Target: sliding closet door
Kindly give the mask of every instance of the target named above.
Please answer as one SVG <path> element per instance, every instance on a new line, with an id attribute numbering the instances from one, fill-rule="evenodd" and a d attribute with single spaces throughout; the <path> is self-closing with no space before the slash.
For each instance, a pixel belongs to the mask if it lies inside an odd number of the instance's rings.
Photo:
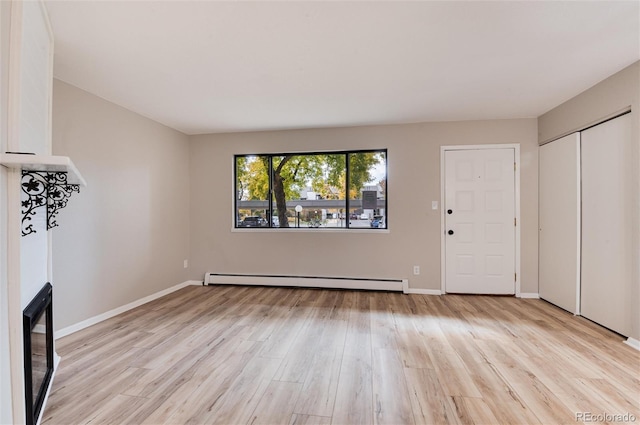
<path id="1" fill-rule="evenodd" d="M 539 147 L 539 293 L 540 297 L 564 309 L 579 314 L 580 243 L 580 133 L 575 133 Z"/>
<path id="2" fill-rule="evenodd" d="M 583 131 L 581 135 L 582 175 L 582 226 L 581 311 L 582 315 L 625 336 L 629 336 L 631 324 L 631 315 L 628 299 L 631 295 L 633 254 L 631 229 L 632 219 L 632 174 L 631 165 L 628 159 L 631 155 L 631 116 L 628 114 Z"/>

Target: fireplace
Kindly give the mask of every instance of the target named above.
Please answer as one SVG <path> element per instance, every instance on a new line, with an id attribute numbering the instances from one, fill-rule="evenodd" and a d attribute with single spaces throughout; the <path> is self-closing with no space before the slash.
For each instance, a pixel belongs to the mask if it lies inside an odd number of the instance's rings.
<path id="1" fill-rule="evenodd" d="M 40 291 L 23 311 L 24 368 L 25 380 L 26 425 L 36 425 L 52 378 L 54 368 L 53 355 L 52 293 L 52 287 L 51 283 L 46 283 Z"/>

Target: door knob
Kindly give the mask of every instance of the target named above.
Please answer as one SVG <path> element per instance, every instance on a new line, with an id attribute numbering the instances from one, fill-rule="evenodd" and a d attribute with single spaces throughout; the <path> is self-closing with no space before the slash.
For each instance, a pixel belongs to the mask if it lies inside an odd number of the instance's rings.
<path id="1" fill-rule="evenodd" d="M 452 230 L 448 230 L 448 232 L 446 232 L 450 235 L 453 235 L 454 233 L 454 231 Z"/>
<path id="2" fill-rule="evenodd" d="M 447 212 L 448 214 L 452 214 L 453 211 L 450 209 L 448 209 Z"/>

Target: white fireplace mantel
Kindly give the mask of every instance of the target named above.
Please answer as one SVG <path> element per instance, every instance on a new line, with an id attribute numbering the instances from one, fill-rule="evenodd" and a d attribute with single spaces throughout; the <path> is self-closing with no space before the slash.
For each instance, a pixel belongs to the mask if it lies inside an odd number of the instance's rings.
<path id="1" fill-rule="evenodd" d="M 63 172 L 67 173 L 67 182 L 70 184 L 77 184 L 83 186 L 87 186 L 86 182 L 70 158 L 65 156 L 41 155 L 18 153 L 2 153 L 0 156 L 0 164 L 8 168 L 26 171 L 35 171 L 56 173 L 57 172 Z"/>

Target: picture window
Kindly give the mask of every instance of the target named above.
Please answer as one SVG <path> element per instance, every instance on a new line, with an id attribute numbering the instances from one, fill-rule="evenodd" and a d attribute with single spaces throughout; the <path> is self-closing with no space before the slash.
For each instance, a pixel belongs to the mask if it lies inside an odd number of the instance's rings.
<path id="1" fill-rule="evenodd" d="M 260 228 L 319 229 L 327 228 L 340 229 L 387 229 L 387 150 L 369 150 L 364 151 L 239 155 L 234 156 L 235 228 Z"/>

